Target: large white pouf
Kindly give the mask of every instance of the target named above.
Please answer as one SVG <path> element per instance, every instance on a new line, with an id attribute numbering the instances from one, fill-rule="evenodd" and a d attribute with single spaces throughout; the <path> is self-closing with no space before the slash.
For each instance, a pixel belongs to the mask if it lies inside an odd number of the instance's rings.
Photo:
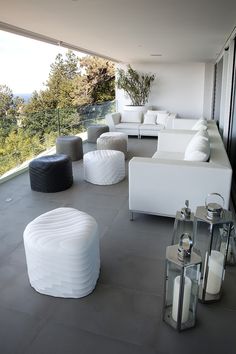
<path id="1" fill-rule="evenodd" d="M 72 208 L 58 208 L 41 215 L 28 224 L 24 232 L 24 242 L 28 272 L 30 283 L 33 288 L 40 293 L 58 297 L 75 298 L 79 298 L 88 295 L 95 287 L 99 275 L 100 265 L 99 240 L 97 230 L 97 222 L 93 217 L 85 213 Z"/>
<path id="2" fill-rule="evenodd" d="M 84 178 L 89 182 L 94 184 L 103 185 L 109 185 L 117 183 L 124 179 L 125 175 L 125 157 L 123 152 L 112 150 L 97 150 L 89 152 L 84 155 Z"/>

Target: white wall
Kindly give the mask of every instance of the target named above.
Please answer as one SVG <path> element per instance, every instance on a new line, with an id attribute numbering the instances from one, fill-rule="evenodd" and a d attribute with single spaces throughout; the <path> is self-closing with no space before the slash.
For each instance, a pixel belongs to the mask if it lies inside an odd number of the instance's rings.
<path id="1" fill-rule="evenodd" d="M 148 104 L 148 106 L 152 106 L 155 108 L 165 109 L 171 112 L 177 113 L 179 117 L 190 118 L 197 118 L 202 116 L 205 111 L 209 115 L 207 111 L 207 102 L 210 98 L 206 95 L 205 80 L 205 63 L 178 63 L 176 64 L 146 64 L 132 65 L 133 68 L 141 72 L 144 72 L 152 74 L 156 74 L 156 78 L 153 84 Z M 125 104 L 131 104 L 128 98 L 124 96 L 123 90 L 116 90 L 117 110 L 122 111 Z"/>
<path id="2" fill-rule="evenodd" d="M 212 117 L 213 103 L 213 96 L 214 76 L 214 64 L 212 63 L 208 63 L 206 64 L 205 65 L 205 72 L 204 89 L 204 93 L 203 112 L 203 116 L 208 119 L 211 119 Z"/>

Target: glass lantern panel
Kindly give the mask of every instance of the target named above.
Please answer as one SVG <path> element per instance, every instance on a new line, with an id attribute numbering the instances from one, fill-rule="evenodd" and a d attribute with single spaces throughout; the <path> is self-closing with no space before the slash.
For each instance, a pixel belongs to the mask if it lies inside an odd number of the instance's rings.
<path id="1" fill-rule="evenodd" d="M 222 224 L 218 224 L 214 225 L 213 224 L 204 222 L 205 221 L 198 220 L 195 225 L 195 229 L 194 233 L 195 235 L 194 240 L 194 244 L 195 248 L 199 250 L 202 256 L 202 261 L 204 265 L 205 263 L 205 259 L 207 253 L 208 255 L 211 250 L 213 250 L 220 251 L 221 239 L 221 234 Z"/>
<path id="2" fill-rule="evenodd" d="M 167 262 L 167 269 L 166 288 L 166 305 L 167 307 L 172 306 L 173 300 L 173 295 L 174 279 L 181 274 L 181 269 L 174 264 L 175 263 Z"/>
<path id="3" fill-rule="evenodd" d="M 174 226 L 172 241 L 172 245 L 180 243 L 179 242 L 180 238 L 182 234 L 186 233 L 190 234 L 190 235 L 193 240 L 193 230 L 194 216 L 192 212 L 190 218 L 186 219 L 182 219 L 181 214 L 180 212 L 177 212 L 175 221 Z"/>
<path id="4" fill-rule="evenodd" d="M 224 224 L 222 228 L 220 230 L 220 234 L 221 238 L 220 243 L 220 252 L 221 252 L 225 255 L 226 259 L 226 264 L 229 265 L 235 265 L 236 263 L 236 238 L 234 225 L 231 226 L 231 230 L 230 234 L 229 243 L 228 242 L 228 232 L 229 224 Z M 227 243 L 228 245 L 228 250 L 227 247 Z M 226 256 L 227 254 L 227 258 Z"/>
<path id="5" fill-rule="evenodd" d="M 196 308 L 198 296 L 198 287 L 200 272 L 200 264 L 195 264 L 181 267 L 174 263 L 167 261 L 167 273 L 164 315 L 164 320 L 175 329 L 182 330 L 195 326 L 196 312 Z M 182 303 L 182 314 L 181 321 L 178 325 L 178 315 L 180 300 Z M 182 278 L 184 281 L 182 299 L 180 290 Z"/>

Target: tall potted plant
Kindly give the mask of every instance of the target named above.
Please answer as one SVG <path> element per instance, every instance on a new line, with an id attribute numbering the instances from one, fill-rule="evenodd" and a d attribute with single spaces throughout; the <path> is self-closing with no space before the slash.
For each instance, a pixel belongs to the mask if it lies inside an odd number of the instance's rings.
<path id="1" fill-rule="evenodd" d="M 139 73 L 135 70 L 129 65 L 126 71 L 121 68 L 117 70 L 117 82 L 116 82 L 118 89 L 123 89 L 130 99 L 133 106 L 143 106 L 147 103 L 151 88 L 151 83 L 155 80 L 155 75 L 151 75 Z"/>

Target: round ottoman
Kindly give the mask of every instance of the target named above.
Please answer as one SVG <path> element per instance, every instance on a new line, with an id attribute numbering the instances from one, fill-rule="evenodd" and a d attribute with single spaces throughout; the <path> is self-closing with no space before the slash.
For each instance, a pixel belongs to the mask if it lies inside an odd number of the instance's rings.
<path id="1" fill-rule="evenodd" d="M 83 145 L 81 137 L 77 136 L 59 136 L 56 140 L 56 153 L 59 154 L 63 154 L 68 155 L 71 159 L 73 161 L 79 160 L 83 158 Z"/>
<path id="2" fill-rule="evenodd" d="M 109 132 L 109 127 L 106 125 L 101 124 L 99 125 L 92 125 L 87 128 L 87 141 L 91 143 L 96 143 L 97 139 L 102 133 Z"/>
<path id="3" fill-rule="evenodd" d="M 117 183 L 124 179 L 125 175 L 125 166 L 124 155 L 121 151 L 107 150 L 98 150 L 89 152 L 84 155 L 84 177 L 88 182 L 99 185 L 109 185 Z"/>
<path id="4" fill-rule="evenodd" d="M 32 287 L 40 293 L 57 297 L 78 298 L 88 295 L 95 288 L 100 269 L 99 240 L 97 232 L 97 223 L 94 218 L 87 214 L 72 208 L 58 208 L 41 215 L 28 224 L 23 234 L 29 280 Z"/>
<path id="5" fill-rule="evenodd" d="M 123 152 L 126 157 L 127 153 L 127 149 L 128 135 L 120 132 L 110 132 L 106 133 L 103 133 L 97 140 L 97 149 L 100 150 L 115 150 Z"/>
<path id="6" fill-rule="evenodd" d="M 66 155 L 60 154 L 56 154 L 54 155 L 50 155 L 37 158 L 31 161 L 29 165 L 29 172 L 31 188 L 32 190 L 42 192 L 57 192 L 65 190 L 69 188 L 73 183 L 72 163 L 70 158 Z"/>

